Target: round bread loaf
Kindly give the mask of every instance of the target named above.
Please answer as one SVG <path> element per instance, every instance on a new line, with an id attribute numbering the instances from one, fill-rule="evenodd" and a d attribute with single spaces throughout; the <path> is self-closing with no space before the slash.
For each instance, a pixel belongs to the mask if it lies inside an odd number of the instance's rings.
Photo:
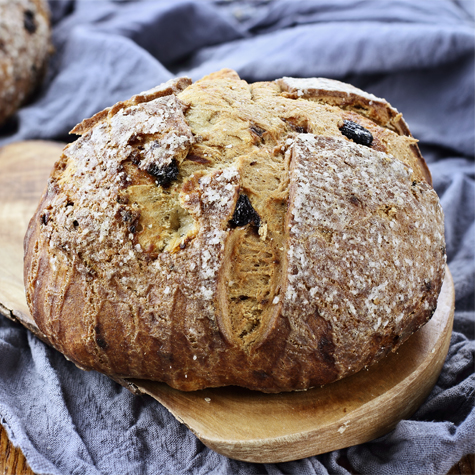
<path id="1" fill-rule="evenodd" d="M 48 4 L 45 0 L 0 0 L 0 126 L 10 117 L 35 89 L 44 75 L 47 57 L 50 49 L 50 32 Z"/>
<path id="2" fill-rule="evenodd" d="M 25 281 L 28 305 L 44 339 L 83 369 L 94 369 L 114 377 L 131 377 L 162 381 L 183 391 L 234 384 L 266 392 L 301 390 L 341 379 L 375 362 L 399 346 L 434 314 L 445 271 L 443 214 L 427 168 L 401 115 L 384 100 L 341 82 L 320 78 L 306 79 L 284 78 L 273 82 L 247 83 L 232 70 L 222 70 L 193 83 L 187 78 L 175 79 L 96 114 L 72 129 L 82 137 L 67 146 L 53 170 L 46 189 L 25 237 Z"/>

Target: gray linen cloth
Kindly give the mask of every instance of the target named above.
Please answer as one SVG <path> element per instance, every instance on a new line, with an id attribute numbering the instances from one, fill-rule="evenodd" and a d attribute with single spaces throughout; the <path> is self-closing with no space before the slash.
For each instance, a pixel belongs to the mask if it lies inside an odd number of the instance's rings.
<path id="1" fill-rule="evenodd" d="M 454 329 L 449 353 L 438 382 L 427 400 L 409 420 L 402 420 L 392 432 L 369 443 L 293 462 L 274 464 L 256 464 L 233 461 L 208 449 L 157 402 L 148 397 L 137 397 L 97 372 L 82 372 L 19 325 L 0 316 L 0 419 L 13 443 L 21 448 L 34 472 L 41 474 L 346 474 L 351 470 L 364 474 L 444 475 L 463 455 L 475 452 L 474 299 L 475 200 L 474 151 L 474 5 L 473 1 L 428 0 L 252 1 L 185 1 L 102 1 L 50 1 L 55 50 L 41 91 L 0 129 L 0 145 L 24 139 L 72 140 L 66 133 L 79 121 L 110 105 L 177 75 L 190 75 L 194 80 L 222 67 L 234 68 L 247 81 L 270 80 L 286 75 L 300 77 L 324 76 L 346 81 L 384 98 L 402 111 L 426 158 L 445 212 L 448 261 L 456 286 L 456 308 Z"/>

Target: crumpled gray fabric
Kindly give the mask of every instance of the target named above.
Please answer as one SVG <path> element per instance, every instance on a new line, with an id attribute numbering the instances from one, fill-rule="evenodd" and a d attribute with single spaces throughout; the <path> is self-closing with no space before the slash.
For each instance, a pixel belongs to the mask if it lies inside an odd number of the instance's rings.
<path id="1" fill-rule="evenodd" d="M 386 99 L 402 111 L 428 162 L 446 217 L 447 256 L 456 287 L 456 308 L 454 330 L 448 355 L 441 374 L 430 396 L 409 420 L 402 420 L 393 432 L 365 444 L 293 462 L 274 464 L 256 464 L 233 461 L 208 449 L 157 402 L 146 396 L 137 397 L 99 373 L 83 372 L 17 324 L 0 317 L 0 419 L 13 443 L 21 448 L 33 470 L 39 474 L 319 474 L 347 474 L 351 471 L 366 474 L 443 475 L 464 455 L 475 452 L 474 300 L 475 200 L 474 139 L 474 10 L 472 1 L 380 0 L 300 1 L 217 1 L 176 1 L 100 2 L 51 1 L 55 49 L 43 86 L 36 96 L 0 129 L 0 146 L 13 141 L 29 139 L 72 140 L 67 132 L 85 117 L 181 73 L 195 79 L 223 67 L 235 68 L 246 81 L 268 80 L 283 76 L 324 76 L 344 80 Z"/>

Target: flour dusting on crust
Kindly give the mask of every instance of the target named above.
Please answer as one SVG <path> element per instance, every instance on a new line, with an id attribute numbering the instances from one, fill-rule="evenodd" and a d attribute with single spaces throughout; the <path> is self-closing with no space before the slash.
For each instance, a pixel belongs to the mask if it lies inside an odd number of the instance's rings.
<path id="1" fill-rule="evenodd" d="M 335 80 L 324 78 L 299 78 L 285 77 L 277 81 L 285 91 L 292 92 L 296 92 L 298 96 L 303 98 L 314 97 L 324 92 L 331 93 L 329 92 L 345 93 L 348 97 L 351 95 L 356 95 L 371 101 L 383 104 L 388 104 L 385 100 L 377 97 L 374 95 L 366 92 L 349 84 Z"/>
<path id="2" fill-rule="evenodd" d="M 25 239 L 25 279 L 28 305 L 44 338 L 82 368 L 97 370 L 114 377 L 132 377 L 165 382 L 184 391 L 232 384 L 267 392 L 302 390 L 347 376 L 394 350 L 433 315 L 445 270 L 443 215 L 435 192 L 428 183 L 423 160 L 413 153 L 414 139 L 397 133 L 385 123 L 375 98 L 350 86 L 319 78 L 248 84 L 228 69 L 193 83 L 181 77 L 117 104 L 82 122 L 72 131 L 82 136 L 67 146 L 56 164 Z M 371 144 L 361 145 L 340 130 L 344 121 L 352 121 L 373 137 Z"/>
<path id="3" fill-rule="evenodd" d="M 276 81 L 284 92 L 288 94 L 292 97 L 320 101 L 324 103 L 334 104 L 344 108 L 354 109 L 358 112 L 368 117 L 383 126 L 393 129 L 402 135 L 411 135 L 406 123 L 403 119 L 401 114 L 384 99 L 364 91 L 349 84 L 336 80 L 324 78 L 297 78 L 285 77 Z"/>
<path id="4" fill-rule="evenodd" d="M 436 193 L 424 183 L 410 182 L 411 170 L 401 161 L 384 153 L 374 151 L 367 147 L 332 138 L 301 134 L 296 138 L 289 151 L 291 155 L 289 236 L 287 256 L 288 260 L 288 282 L 282 314 L 291 320 L 296 332 L 305 333 L 304 324 L 306 319 L 318 315 L 330 324 L 334 345 L 343 350 L 336 360 L 342 374 L 359 369 L 388 349 L 396 335 L 405 334 L 406 330 L 402 325 L 406 316 L 422 310 L 421 325 L 431 316 L 436 306 L 436 296 L 427 297 L 427 289 L 439 285 L 444 272 L 445 260 L 444 256 L 443 215 Z M 392 334 L 391 341 L 387 341 L 387 334 Z M 374 355 L 375 341 L 379 347 Z"/>
<path id="5" fill-rule="evenodd" d="M 45 72 L 48 56 L 51 51 L 49 13 L 48 3 L 44 0 L 1 0 L 0 5 L 0 125 L 13 114 L 37 87 Z"/>

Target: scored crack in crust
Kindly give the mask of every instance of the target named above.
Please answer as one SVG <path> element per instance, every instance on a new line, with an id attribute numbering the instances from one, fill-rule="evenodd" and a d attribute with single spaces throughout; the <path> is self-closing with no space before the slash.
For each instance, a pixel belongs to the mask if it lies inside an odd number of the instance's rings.
<path id="1" fill-rule="evenodd" d="M 49 12 L 46 0 L 0 0 L 0 126 L 16 111 L 21 104 L 25 102 L 37 87 L 45 74 L 47 58 L 51 50 L 50 35 Z"/>
<path id="2" fill-rule="evenodd" d="M 28 304 L 43 337 L 83 369 L 95 369 L 113 377 L 131 377 L 163 381 L 182 391 L 233 384 L 266 392 L 300 390 L 334 381 L 366 367 L 398 347 L 434 313 L 445 270 L 443 215 L 426 166 L 409 131 L 394 125 L 403 119 L 387 111 L 386 122 L 377 108 L 393 109 L 383 100 L 336 81 L 291 79 L 248 84 L 232 70 L 222 70 L 192 84 L 188 78 L 178 78 L 116 105 L 79 124 L 73 131 L 83 136 L 67 146 L 53 170 L 45 192 L 25 236 L 25 281 Z"/>

